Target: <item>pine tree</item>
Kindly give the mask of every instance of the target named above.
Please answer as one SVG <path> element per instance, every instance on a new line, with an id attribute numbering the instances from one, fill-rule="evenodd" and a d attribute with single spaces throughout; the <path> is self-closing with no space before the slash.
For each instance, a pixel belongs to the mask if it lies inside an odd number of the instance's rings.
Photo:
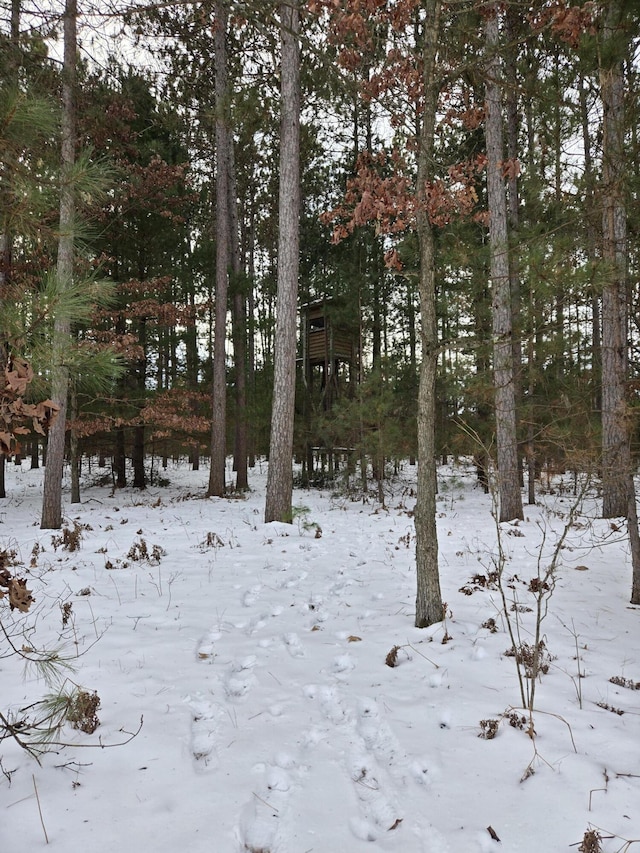
<path id="1" fill-rule="evenodd" d="M 64 16 L 64 55 L 62 85 L 62 106 L 61 179 L 58 253 L 56 274 L 62 290 L 72 285 L 74 271 L 75 190 L 73 183 L 73 171 L 75 162 L 76 128 L 77 0 L 66 0 Z M 71 324 L 68 316 L 60 315 L 55 318 L 52 384 L 52 399 L 59 408 L 58 416 L 49 434 L 42 506 L 41 529 L 59 529 L 62 524 L 62 483 L 65 447 L 67 400 L 69 384 L 68 368 L 64 363 L 62 354 L 71 334 Z"/>
<path id="2" fill-rule="evenodd" d="M 487 147 L 487 187 L 489 214 L 489 237 L 491 256 L 492 307 L 494 347 L 493 359 L 497 452 L 498 482 L 500 505 L 499 515 L 501 521 L 524 518 L 519 481 L 516 422 L 516 404 L 514 366 L 512 300 L 510 282 L 506 194 L 502 171 L 504 158 L 501 82 L 499 26 L 499 3 L 488 9 L 485 23 L 487 55 L 486 109 L 485 128 Z"/>
<path id="3" fill-rule="evenodd" d="M 428 0 L 424 25 L 423 69 L 425 97 L 418 148 L 417 199 L 418 204 L 417 221 L 420 260 L 419 281 L 422 350 L 418 398 L 418 489 L 415 514 L 417 587 L 415 625 L 421 629 L 442 620 L 443 616 L 438 566 L 438 546 L 436 524 L 436 476 L 435 419 L 436 405 L 435 394 L 438 357 L 435 281 L 435 251 L 434 228 L 429 218 L 425 195 L 427 188 L 433 181 L 433 149 L 439 88 L 436 78 L 437 47 L 440 34 L 440 0 Z"/>
<path id="4" fill-rule="evenodd" d="M 278 277 L 278 291 L 274 362 L 274 376 L 269 463 L 264 521 L 292 521 L 292 466 L 295 395 L 297 308 L 299 257 L 300 187 L 300 76 L 299 9 L 297 0 L 283 2 L 280 7 L 281 51 L 281 112 Z"/>
<path id="5" fill-rule="evenodd" d="M 227 301 L 231 248 L 229 200 L 230 196 L 230 136 L 228 110 L 229 92 L 227 61 L 227 11 L 224 2 L 218 2 L 215 7 L 216 11 L 214 39 L 215 62 L 216 158 L 216 238 L 215 317 L 213 363 L 213 410 L 211 426 L 211 464 L 207 496 L 222 496 L 225 491 L 226 436 L 226 337 Z"/>

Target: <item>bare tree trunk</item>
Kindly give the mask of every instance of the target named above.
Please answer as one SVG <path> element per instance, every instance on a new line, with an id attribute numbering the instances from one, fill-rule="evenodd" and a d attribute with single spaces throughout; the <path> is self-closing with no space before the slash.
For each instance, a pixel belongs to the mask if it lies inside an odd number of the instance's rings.
<path id="1" fill-rule="evenodd" d="M 299 225 L 301 200 L 300 177 L 300 83 L 299 12 L 297 0 L 281 3 L 281 117 L 278 263 L 277 280 L 277 310 L 274 361 L 274 379 L 269 460 L 265 514 L 265 521 L 292 521 L 292 464 L 295 402 L 296 328 L 299 257 Z"/>
<path id="2" fill-rule="evenodd" d="M 126 449 L 124 427 L 118 426 L 115 431 L 113 461 L 113 468 L 115 488 L 125 488 L 127 484 L 126 477 Z"/>
<path id="3" fill-rule="evenodd" d="M 619 0 L 610 0 L 605 15 L 600 70 L 600 80 L 603 109 L 602 199 L 603 203 L 603 257 L 606 269 L 602 297 L 602 438 L 603 518 L 626 516 L 628 509 L 628 476 L 630 469 L 629 438 L 626 417 L 625 384 L 627 375 L 626 240 L 626 211 L 624 195 L 624 84 L 622 61 L 626 51 L 624 34 L 621 29 L 622 11 Z"/>
<path id="4" fill-rule="evenodd" d="M 255 208 L 252 202 L 250 211 L 248 272 L 249 278 L 249 286 L 247 311 L 248 315 L 248 362 L 247 366 L 248 382 L 248 400 L 252 411 L 255 411 L 256 388 L 255 353 L 255 294 L 254 289 L 255 281 Z M 247 440 L 248 446 L 248 463 L 251 468 L 255 467 L 256 446 L 255 437 L 255 429 L 249 423 Z"/>
<path id="5" fill-rule="evenodd" d="M 625 395 L 628 361 L 627 322 L 627 215 L 625 199 L 625 96 L 624 63 L 628 53 L 628 30 L 621 0 L 612 0 L 606 7 L 599 67 L 603 115 L 602 193 L 603 203 L 603 258 L 607 269 L 602 300 L 602 352 L 603 518 L 626 516 L 631 549 L 632 569 L 631 603 L 640 605 L 640 536 L 630 446 L 630 433 Z"/>
<path id="6" fill-rule="evenodd" d="M 595 178 L 593 166 L 592 146 L 588 100 L 587 102 L 588 84 L 581 76 L 580 83 L 580 105 L 584 159 L 585 201 L 585 211 L 587 239 L 585 249 L 586 256 L 590 264 L 595 267 L 597 252 L 597 248 L 601 243 L 599 237 L 600 229 L 596 226 L 595 207 Z M 593 409 L 600 413 L 602 409 L 600 380 L 602 373 L 600 309 L 600 297 L 597 286 L 592 284 L 591 308 L 592 320 L 592 347 Z"/>
<path id="7" fill-rule="evenodd" d="M 517 69 L 518 35 L 520 13 L 510 2 L 506 8 L 505 21 L 505 35 L 507 43 L 505 58 L 507 157 L 512 166 L 507 177 L 507 189 L 508 221 L 510 248 L 509 257 L 509 282 L 511 306 L 514 391 L 516 403 L 516 431 L 520 422 L 519 409 L 522 403 L 523 378 L 522 325 L 522 304 L 519 255 L 520 249 L 520 207 L 518 173 L 514 165 L 518 159 L 519 145 L 518 73 Z M 522 462 L 521 451 L 518 455 L 518 482 L 522 485 Z"/>
<path id="8" fill-rule="evenodd" d="M 71 492 L 70 503 L 76 504 L 81 502 L 80 489 L 80 469 L 79 446 L 77 431 L 72 427 L 70 431 L 70 456 L 71 478 Z M 72 421 L 76 420 L 78 415 L 77 396 L 75 382 L 72 382 L 70 390 L 70 416 Z"/>
<path id="9" fill-rule="evenodd" d="M 632 564 L 632 586 L 630 603 L 636 605 L 640 605 L 640 531 L 638 522 L 637 505 L 634 480 L 633 475 L 630 473 L 628 477 L 627 490 L 628 501 L 627 520 L 627 525 L 630 543 L 630 547 Z"/>
<path id="10" fill-rule="evenodd" d="M 145 424 L 139 421 L 133 428 L 132 456 L 133 480 L 133 487 L 142 490 L 146 489 L 146 478 L 144 466 L 145 442 Z M 141 351 L 141 357 L 137 362 L 135 374 L 132 380 L 139 395 L 137 406 L 139 414 L 137 419 L 141 420 L 140 413 L 144 406 L 144 399 L 146 383 L 147 323 L 143 316 L 138 323 L 138 338 Z"/>
<path id="11" fill-rule="evenodd" d="M 234 469 L 236 473 L 236 490 L 244 490 L 248 489 L 247 442 L 246 348 L 246 305 L 239 238 L 237 195 L 233 138 L 230 133 L 229 144 L 229 196 L 231 268 L 234 275 L 234 286 L 232 304 L 232 333 L 234 356 L 235 394 L 235 420 Z"/>
<path id="12" fill-rule="evenodd" d="M 0 310 L 4 310 L 3 302 L 11 273 L 13 239 L 8 230 L 0 233 Z M 20 0 L 11 0 L 11 22 L 10 27 L 12 56 L 8 64 L 13 83 L 17 84 L 21 4 Z M 4 382 L 4 374 L 10 350 L 8 341 L 3 335 L 0 339 L 0 381 Z M 6 457 L 0 453 L 0 498 L 6 498 L 6 484 L 5 480 L 6 462 Z"/>
<path id="13" fill-rule="evenodd" d="M 418 200 L 417 227 L 420 257 L 419 289 L 420 301 L 422 356 L 419 379 L 418 402 L 418 468 L 417 497 L 415 513 L 417 585 L 415 627 L 424 628 L 443 619 L 438 563 L 438 548 L 436 524 L 436 455 L 435 439 L 436 399 L 435 389 L 438 359 L 438 353 L 434 259 L 434 231 L 429 219 L 425 197 L 428 184 L 433 180 L 433 150 L 436 115 L 439 90 L 435 75 L 441 4 L 439 0 L 428 0 L 425 10 L 423 55 L 424 69 L 425 100 L 418 151 L 417 196 Z"/>
<path id="14" fill-rule="evenodd" d="M 229 194 L 229 138 L 228 115 L 228 79 L 226 38 L 227 26 L 227 11 L 223 1 L 219 0 L 215 3 L 216 25 L 214 36 L 215 70 L 216 134 L 216 279 L 213 370 L 211 448 L 211 463 L 207 496 L 222 496 L 225 492 L 226 435 L 226 331 L 228 280 L 230 257 Z"/>
<path id="15" fill-rule="evenodd" d="M 64 55 L 62 81 L 62 135 L 61 158 L 60 233 L 58 244 L 57 275 L 61 288 L 70 285 L 73 277 L 74 253 L 74 227 L 75 205 L 72 172 L 75 161 L 76 124 L 75 103 L 77 32 L 77 0 L 66 0 L 64 18 Z M 62 484 L 65 448 L 66 418 L 69 375 L 62 353 L 70 338 L 71 330 L 69 318 L 58 315 L 54 322 L 54 347 L 52 373 L 52 399 L 59 407 L 58 415 L 49 432 L 41 518 L 41 529 L 60 529 L 62 522 Z"/>
<path id="16" fill-rule="evenodd" d="M 506 195 L 502 172 L 504 156 L 501 101 L 499 47 L 499 4 L 494 4 L 486 21 L 487 72 L 485 129 L 487 149 L 487 189 L 490 220 L 489 233 L 491 260 L 494 374 L 498 481 L 501 521 L 524 517 L 520 487 L 517 447 L 516 414 L 516 401 L 513 362 L 513 338 Z"/>

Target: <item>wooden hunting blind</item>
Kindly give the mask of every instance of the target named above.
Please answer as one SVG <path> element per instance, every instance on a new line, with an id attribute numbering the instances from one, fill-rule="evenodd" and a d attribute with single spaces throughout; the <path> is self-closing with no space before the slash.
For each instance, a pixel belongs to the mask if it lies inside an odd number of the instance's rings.
<path id="1" fill-rule="evenodd" d="M 347 315 L 343 306 L 335 300 L 324 300 L 307 304 L 302 307 L 302 342 L 304 378 L 308 391 L 312 392 L 319 378 L 324 408 L 329 409 L 333 403 L 352 383 L 356 382 L 359 366 L 359 324 Z"/>
<path id="2" fill-rule="evenodd" d="M 310 477 L 318 464 L 323 472 L 326 465 L 331 476 L 338 466 L 340 458 L 348 458 L 351 452 L 349 447 L 328 447 L 314 427 L 315 415 L 329 411 L 339 397 L 352 395 L 359 379 L 360 361 L 360 319 L 339 300 L 327 299 L 303 305 L 301 309 L 301 332 L 305 419 L 307 423 L 306 448 L 303 471 Z"/>

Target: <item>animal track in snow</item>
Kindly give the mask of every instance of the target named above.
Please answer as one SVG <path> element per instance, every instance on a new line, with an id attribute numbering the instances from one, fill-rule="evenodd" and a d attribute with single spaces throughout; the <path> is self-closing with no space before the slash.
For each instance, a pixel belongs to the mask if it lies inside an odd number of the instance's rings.
<path id="1" fill-rule="evenodd" d="M 339 678 L 344 677 L 354 669 L 356 665 L 356 662 L 350 654 L 345 653 L 335 657 L 331 664 L 331 672 Z"/>
<path id="2" fill-rule="evenodd" d="M 309 573 L 303 570 L 294 577 L 286 577 L 279 581 L 278 586 L 280 589 L 284 589 L 293 588 L 299 585 L 303 581 L 305 580 Z"/>
<path id="3" fill-rule="evenodd" d="M 256 682 L 256 678 L 252 671 L 258 661 L 255 655 L 250 655 L 240 661 L 234 662 L 225 677 L 224 685 L 226 693 L 229 698 L 240 698 L 246 695 Z"/>
<path id="4" fill-rule="evenodd" d="M 191 731 L 190 746 L 193 757 L 203 767 L 215 768 L 218 764 L 218 758 L 216 748 L 217 732 L 222 714 L 221 710 L 199 694 L 194 697 L 187 699 L 191 712 Z"/>
<path id="5" fill-rule="evenodd" d="M 320 707 L 323 714 L 328 721 L 336 725 L 346 723 L 350 721 L 351 717 L 348 711 L 343 705 L 335 687 L 322 686 L 318 692 Z"/>
<path id="6" fill-rule="evenodd" d="M 296 633 L 288 633 L 282 636 L 282 639 L 290 655 L 295 658 L 300 658 L 305 657 L 305 652 L 302 646 L 299 638 Z"/>
<path id="7" fill-rule="evenodd" d="M 384 786 L 380 781 L 383 777 L 384 769 L 377 765 L 365 751 L 353 755 L 350 761 L 350 773 L 358 798 L 361 816 L 350 819 L 350 827 L 355 836 L 364 840 L 375 841 L 381 833 L 385 833 L 397 827 L 402 820 L 402 816 L 397 807 L 384 793 Z"/>
<path id="8" fill-rule="evenodd" d="M 199 660 L 206 660 L 210 662 L 212 661 L 215 655 L 215 644 L 220 638 L 222 634 L 218 631 L 210 631 L 202 640 L 199 645 L 197 651 L 197 656 Z"/>
<path id="9" fill-rule="evenodd" d="M 281 825 L 286 815 L 289 798 L 301 771 L 294 756 L 284 752 L 275 755 L 272 764 L 259 764 L 253 769 L 262 774 L 261 782 L 252 790 L 252 799 L 242 808 L 238 829 L 239 839 L 242 851 L 276 851 L 279 846 L 278 837 Z"/>
<path id="10" fill-rule="evenodd" d="M 356 728 L 367 750 L 373 755 L 380 765 L 385 767 L 398 783 L 405 784 L 406 780 L 406 757 L 388 723 L 380 719 L 378 704 L 372 699 L 364 698 L 358 702 L 358 715 Z"/>
<path id="11" fill-rule="evenodd" d="M 259 596 L 262 589 L 262 584 L 257 584 L 248 589 L 244 594 L 242 598 L 242 603 L 244 607 L 250 607 L 255 603 Z"/>
<path id="12" fill-rule="evenodd" d="M 265 626 L 270 616 L 269 612 L 264 611 L 253 616 L 245 627 L 246 634 L 250 636 L 257 632 Z"/>

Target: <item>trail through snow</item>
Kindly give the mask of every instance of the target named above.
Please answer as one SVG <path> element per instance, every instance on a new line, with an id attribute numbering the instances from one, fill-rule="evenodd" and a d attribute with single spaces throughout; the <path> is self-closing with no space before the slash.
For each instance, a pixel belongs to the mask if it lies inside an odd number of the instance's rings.
<path id="1" fill-rule="evenodd" d="M 539 680 L 534 739 L 528 736 L 498 590 L 472 578 L 487 576 L 496 547 L 490 500 L 476 488 L 470 471 L 462 465 L 441 470 L 438 521 L 445 621 L 424 631 L 413 627 L 415 576 L 413 521 L 415 469 L 407 468 L 389 487 L 386 506 L 320 491 L 296 491 L 297 524 L 263 524 L 265 471 L 253 472 L 253 491 L 243 499 L 204 499 L 206 474 L 177 466 L 168 471 L 170 486 L 114 492 L 85 480 L 82 505 L 65 505 L 66 524 L 82 526 L 81 550 L 69 552 L 38 527 L 42 472 L 8 468 L 8 496 L 0 507 L 0 548 L 15 550 L 37 602 L 28 617 L 3 611 L 9 630 L 24 642 L 61 646 L 75 658 L 74 681 L 101 696 L 100 725 L 94 736 L 64 729 L 69 746 L 43 756 L 39 767 L 8 738 L 0 743 L 0 852 L 87 850 L 100 853 L 359 853 L 364 850 L 403 853 L 533 853 L 578 850 L 588 828 L 601 834 L 603 852 L 640 849 L 640 693 L 610 677 L 640 682 L 640 609 L 629 606 L 630 568 L 625 534 L 597 518 L 597 501 L 589 500 L 567 540 L 543 629 L 550 670 Z M 530 580 L 544 563 L 572 504 L 573 497 L 562 489 L 528 509 L 525 522 L 503 526 L 511 596 L 523 640 L 531 641 Z M 0 709 L 18 715 L 46 689 L 11 656 L 0 659 Z M 135 731 L 142 716 L 142 730 L 127 746 L 104 749 Z M 498 733 L 491 741 L 478 736 L 492 719 Z M 59 607 L 72 606 L 72 620 L 63 627 Z M 385 664 L 394 649 L 396 667 Z"/>

